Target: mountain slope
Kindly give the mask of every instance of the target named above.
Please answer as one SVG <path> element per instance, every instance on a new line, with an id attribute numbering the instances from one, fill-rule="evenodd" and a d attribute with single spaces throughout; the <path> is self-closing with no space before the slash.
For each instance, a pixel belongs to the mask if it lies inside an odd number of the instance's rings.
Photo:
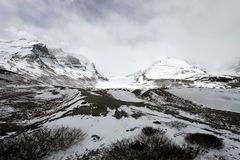
<path id="1" fill-rule="evenodd" d="M 27 79 L 23 76 L 14 72 L 13 72 L 0 68 L 0 87 L 8 85 L 23 85 L 36 84 L 40 84 L 36 81 L 35 81 Z"/>
<path id="2" fill-rule="evenodd" d="M 88 156 L 108 148 L 117 141 L 125 142 L 125 139 L 130 139 L 131 145 L 134 150 L 133 154 L 139 152 L 144 152 L 139 144 L 132 141 L 140 135 L 144 129 L 150 128 L 150 132 L 156 130 L 163 131 L 171 143 L 184 148 L 187 143 L 186 138 L 189 135 L 198 135 L 207 134 L 219 139 L 224 143 L 221 149 L 216 149 L 202 148 L 198 155 L 199 159 L 236 159 L 240 158 L 239 152 L 240 144 L 239 136 L 240 134 L 240 128 L 239 124 L 240 118 L 239 113 L 229 112 L 203 107 L 190 101 L 177 97 L 165 90 L 149 86 L 145 88 L 136 89 L 132 81 L 131 76 L 121 80 L 116 79 L 114 85 L 123 85 L 119 82 L 130 84 L 123 88 L 113 88 L 109 89 L 110 83 L 101 88 L 84 88 L 86 83 L 95 83 L 96 80 L 105 79 L 98 72 L 93 64 L 84 58 L 78 59 L 67 54 L 60 49 L 48 49 L 45 45 L 35 41 L 19 40 L 21 41 L 0 42 L 1 46 L 0 93 L 0 159 L 15 159 L 9 157 L 14 156 L 19 159 L 18 155 L 11 150 L 11 146 L 20 146 L 18 152 L 29 153 L 27 149 L 23 151 L 21 145 L 16 144 L 15 138 L 27 135 L 31 136 L 34 133 L 39 132 L 41 128 L 51 128 L 64 126 L 74 129 L 80 129 L 85 134 L 82 143 L 77 142 L 72 146 L 63 150 L 56 147 L 56 150 L 50 154 L 43 154 L 37 159 L 85 159 L 92 159 Z M 34 148 L 38 153 L 47 149 L 39 147 L 39 142 L 44 144 L 45 140 L 53 144 L 52 138 L 44 137 L 33 138 L 33 141 L 26 139 L 26 148 Z M 67 140 L 65 132 L 60 132 L 53 134 L 55 138 L 62 137 L 62 139 Z M 78 88 L 66 87 L 58 85 L 54 86 L 44 84 L 59 84 L 75 86 L 79 86 Z M 171 149 L 170 152 L 161 152 L 171 155 L 177 150 Z M 200 139 L 200 143 L 210 142 L 207 138 L 205 139 Z M 194 150 L 197 144 L 187 144 Z M 154 150 L 149 150 L 150 154 L 154 154 Z M 120 150 L 128 150 L 123 146 Z M 61 145 L 66 141 L 59 141 Z M 139 73 L 138 76 L 143 76 L 144 74 Z M 116 152 L 117 156 L 122 153 Z M 148 141 L 147 146 L 152 143 Z M 30 155 L 35 153 L 30 151 Z M 68 135 L 72 135 L 71 131 Z M 75 140 L 68 139 L 73 142 Z M 102 159 L 98 157 L 94 159 Z"/>
<path id="3" fill-rule="evenodd" d="M 88 61 L 86 58 L 82 57 L 81 59 L 71 56 L 60 49 L 50 49 L 44 44 L 40 42 L 36 41 L 31 41 L 24 39 L 20 39 L 15 41 L 0 41 L 0 52 L 1 58 L 0 67 L 10 71 L 15 72 L 24 76 L 30 79 L 38 81 L 44 83 L 53 85 L 57 85 L 82 86 L 86 84 L 91 85 L 95 84 L 97 80 L 106 80 L 97 70 L 94 64 Z"/>
<path id="4" fill-rule="evenodd" d="M 55 56 L 60 65 L 62 65 L 65 69 L 65 74 L 69 74 L 67 75 L 73 78 L 75 77 L 79 77 L 79 79 L 84 79 L 95 80 L 99 79 L 100 80 L 108 80 L 104 76 L 99 73 L 94 64 L 89 61 L 88 59 L 81 55 L 79 55 L 77 56 L 81 58 L 77 58 L 65 52 L 61 49 L 49 49 L 49 53 Z"/>

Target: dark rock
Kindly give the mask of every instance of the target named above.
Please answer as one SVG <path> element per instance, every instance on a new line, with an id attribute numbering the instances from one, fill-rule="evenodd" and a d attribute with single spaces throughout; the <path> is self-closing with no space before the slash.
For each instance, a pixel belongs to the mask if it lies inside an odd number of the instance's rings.
<path id="1" fill-rule="evenodd" d="M 152 123 L 157 124 L 163 124 L 159 121 L 155 121 Z"/>
<path id="2" fill-rule="evenodd" d="M 94 140 L 92 141 L 98 141 L 100 138 L 101 137 L 97 135 L 93 135 L 90 137 Z"/>

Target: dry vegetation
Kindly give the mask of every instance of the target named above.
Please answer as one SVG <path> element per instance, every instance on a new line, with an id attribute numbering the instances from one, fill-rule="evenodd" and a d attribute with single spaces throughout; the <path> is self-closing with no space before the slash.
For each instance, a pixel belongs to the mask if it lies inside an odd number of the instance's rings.
<path id="1" fill-rule="evenodd" d="M 31 133 L 25 133 L 21 134 L 16 137 L 4 139 L 0 141 L 0 159 L 7 160 L 35 160 L 40 159 L 49 154 L 53 152 L 66 149 L 70 146 L 74 144 L 83 140 L 85 135 L 80 129 L 74 129 L 66 127 L 52 128 L 48 128 L 44 127 L 36 130 Z"/>
<path id="2" fill-rule="evenodd" d="M 219 138 L 213 135 L 209 134 L 197 133 L 193 133 L 195 134 L 188 134 L 185 138 L 186 141 L 191 144 L 197 145 L 202 148 L 207 149 L 219 149 L 223 148 L 224 144 L 222 140 L 222 139 Z"/>
<path id="3" fill-rule="evenodd" d="M 126 139 L 117 142 L 113 144 L 109 147 L 102 150 L 92 151 L 80 158 L 77 159 L 82 160 L 87 160 L 91 159 L 100 160 L 147 160 L 145 159 L 154 160 L 193 160 L 197 155 L 199 151 L 191 147 L 183 146 L 179 146 L 175 144 L 165 136 L 165 132 L 161 130 L 156 129 L 149 127 L 144 127 L 141 134 L 132 139 Z"/>

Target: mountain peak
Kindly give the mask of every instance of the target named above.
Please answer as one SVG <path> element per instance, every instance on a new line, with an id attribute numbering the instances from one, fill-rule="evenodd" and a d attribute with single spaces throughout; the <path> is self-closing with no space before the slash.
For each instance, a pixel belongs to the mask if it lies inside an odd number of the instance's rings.
<path id="1" fill-rule="evenodd" d="M 144 75 L 145 75 L 147 79 L 188 79 L 195 78 L 201 76 L 206 76 L 206 71 L 195 65 L 191 64 L 186 61 L 174 58 L 166 57 L 163 58 L 156 62 L 148 68 L 144 70 Z"/>

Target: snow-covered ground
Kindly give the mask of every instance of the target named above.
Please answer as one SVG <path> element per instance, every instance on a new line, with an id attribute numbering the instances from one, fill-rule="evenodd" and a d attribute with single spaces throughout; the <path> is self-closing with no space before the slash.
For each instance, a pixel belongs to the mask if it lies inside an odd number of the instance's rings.
<path id="1" fill-rule="evenodd" d="M 64 151 L 60 151 L 47 157 L 46 156 L 46 160 L 59 159 L 65 159 L 70 157 L 74 159 L 74 156 L 76 153 L 80 155 L 85 153 L 90 150 L 94 150 L 110 146 L 113 142 L 127 138 L 131 138 L 135 136 L 140 133 L 142 128 L 148 126 L 165 130 L 168 137 L 175 143 L 179 145 L 183 145 L 186 144 L 184 138 L 186 134 L 193 133 L 202 133 L 213 134 L 216 130 L 216 132 L 221 133 L 218 137 L 223 139 L 225 144 L 224 149 L 217 150 L 211 149 L 206 153 L 199 154 L 198 159 L 218 158 L 221 156 L 228 159 L 240 158 L 240 156 L 236 148 L 240 148 L 240 144 L 230 138 L 230 137 L 234 137 L 238 135 L 236 135 L 224 130 L 214 129 L 207 125 L 203 124 L 196 123 L 185 120 L 179 119 L 171 115 L 156 111 L 148 108 L 147 104 L 140 107 L 134 106 L 129 106 L 123 105 L 117 110 L 123 111 L 130 115 L 137 112 L 143 113 L 143 116 L 136 118 L 130 116 L 117 119 L 114 116 L 115 110 L 108 109 L 110 110 L 106 116 L 77 115 L 64 117 L 44 124 L 46 126 L 67 126 L 75 128 L 80 128 L 87 134 L 83 142 L 79 143 Z M 113 90 L 109 89 L 108 93 L 118 100 L 128 101 L 127 100 L 138 102 L 140 100 L 127 91 L 117 90 Z M 70 108 L 73 109 L 78 106 L 82 103 L 76 103 Z M 173 127 L 175 123 L 179 123 L 183 127 Z M 156 121 L 161 122 L 158 124 L 152 122 Z M 124 99 L 129 96 L 133 98 L 127 99 Z M 99 139 L 93 138 L 97 135 Z"/>
<path id="2" fill-rule="evenodd" d="M 109 79 L 109 81 L 98 81 L 97 85 L 96 83 L 96 88 L 106 89 L 109 88 L 138 88 L 138 87 L 135 83 L 134 85 L 134 80 L 130 78 L 124 77 L 117 77 Z"/>
<path id="3" fill-rule="evenodd" d="M 177 96 L 187 99 L 211 108 L 216 109 L 227 111 L 237 112 L 240 113 L 240 89 L 218 89 L 200 88 L 174 88 L 167 90 Z"/>
<path id="4" fill-rule="evenodd" d="M 132 77 L 123 76 L 121 77 L 114 77 L 109 79 L 109 81 L 98 81 L 97 85 L 96 83 L 96 88 L 102 89 L 119 88 L 138 89 L 139 88 L 152 88 L 157 87 L 151 83 L 144 84 L 140 83 L 137 83 L 135 79 Z"/>
<path id="5" fill-rule="evenodd" d="M 81 155 L 89 151 L 107 147 L 118 140 L 128 138 L 132 138 L 140 133 L 143 127 L 149 126 L 166 131 L 166 135 L 175 143 L 181 146 L 187 142 L 184 139 L 187 134 L 192 133 L 206 133 L 215 135 L 223 140 L 225 145 L 223 149 L 219 150 L 208 150 L 209 153 L 199 154 L 199 159 L 208 159 L 205 157 L 218 157 L 222 156 L 228 159 L 240 159 L 239 151 L 235 148 L 240 148 L 240 144 L 234 139 L 239 139 L 237 134 L 225 128 L 220 129 L 215 128 L 202 117 L 195 113 L 188 112 L 180 108 L 174 108 L 174 106 L 191 107 L 198 107 L 188 103 L 177 99 L 177 103 L 171 96 L 164 93 L 165 91 L 157 89 L 150 90 L 138 89 L 139 92 L 133 89 L 120 88 L 104 89 L 73 89 L 65 87 L 41 86 L 34 85 L 30 86 L 9 86 L 2 90 L 1 101 L 2 104 L 10 104 L 5 110 L 0 110 L 2 112 L 7 112 L 8 115 L 3 114 L 1 118 L 6 118 L 16 125 L 21 125 L 25 126 L 37 123 L 38 127 L 45 126 L 66 126 L 72 128 L 80 128 L 86 135 L 85 139 L 81 142 L 63 151 L 56 152 L 44 158 L 48 160 L 53 159 L 57 160 L 71 157 L 74 159 L 76 153 Z M 29 112 L 33 115 L 24 120 L 14 120 L 10 119 L 13 112 L 19 113 L 14 107 L 22 103 L 33 102 L 44 108 L 41 115 L 34 115 L 37 112 Z M 39 103 L 44 101 L 52 102 L 54 106 L 44 109 L 46 103 Z M 12 132 L 7 132 L 8 136 L 12 135 L 17 133 L 17 129 Z M 16 93 L 23 93 L 27 95 L 16 95 Z M 229 128 L 233 125 L 229 123 Z M 0 123 L 9 123 L 4 121 Z M 226 123 L 222 121 L 221 123 Z M 226 126 L 228 127 L 228 122 Z"/>
<path id="6" fill-rule="evenodd" d="M 132 102 L 142 102 L 144 101 L 138 98 L 132 93 L 128 91 L 114 90 L 109 90 L 107 93 L 111 95 L 116 99 L 123 101 Z"/>

